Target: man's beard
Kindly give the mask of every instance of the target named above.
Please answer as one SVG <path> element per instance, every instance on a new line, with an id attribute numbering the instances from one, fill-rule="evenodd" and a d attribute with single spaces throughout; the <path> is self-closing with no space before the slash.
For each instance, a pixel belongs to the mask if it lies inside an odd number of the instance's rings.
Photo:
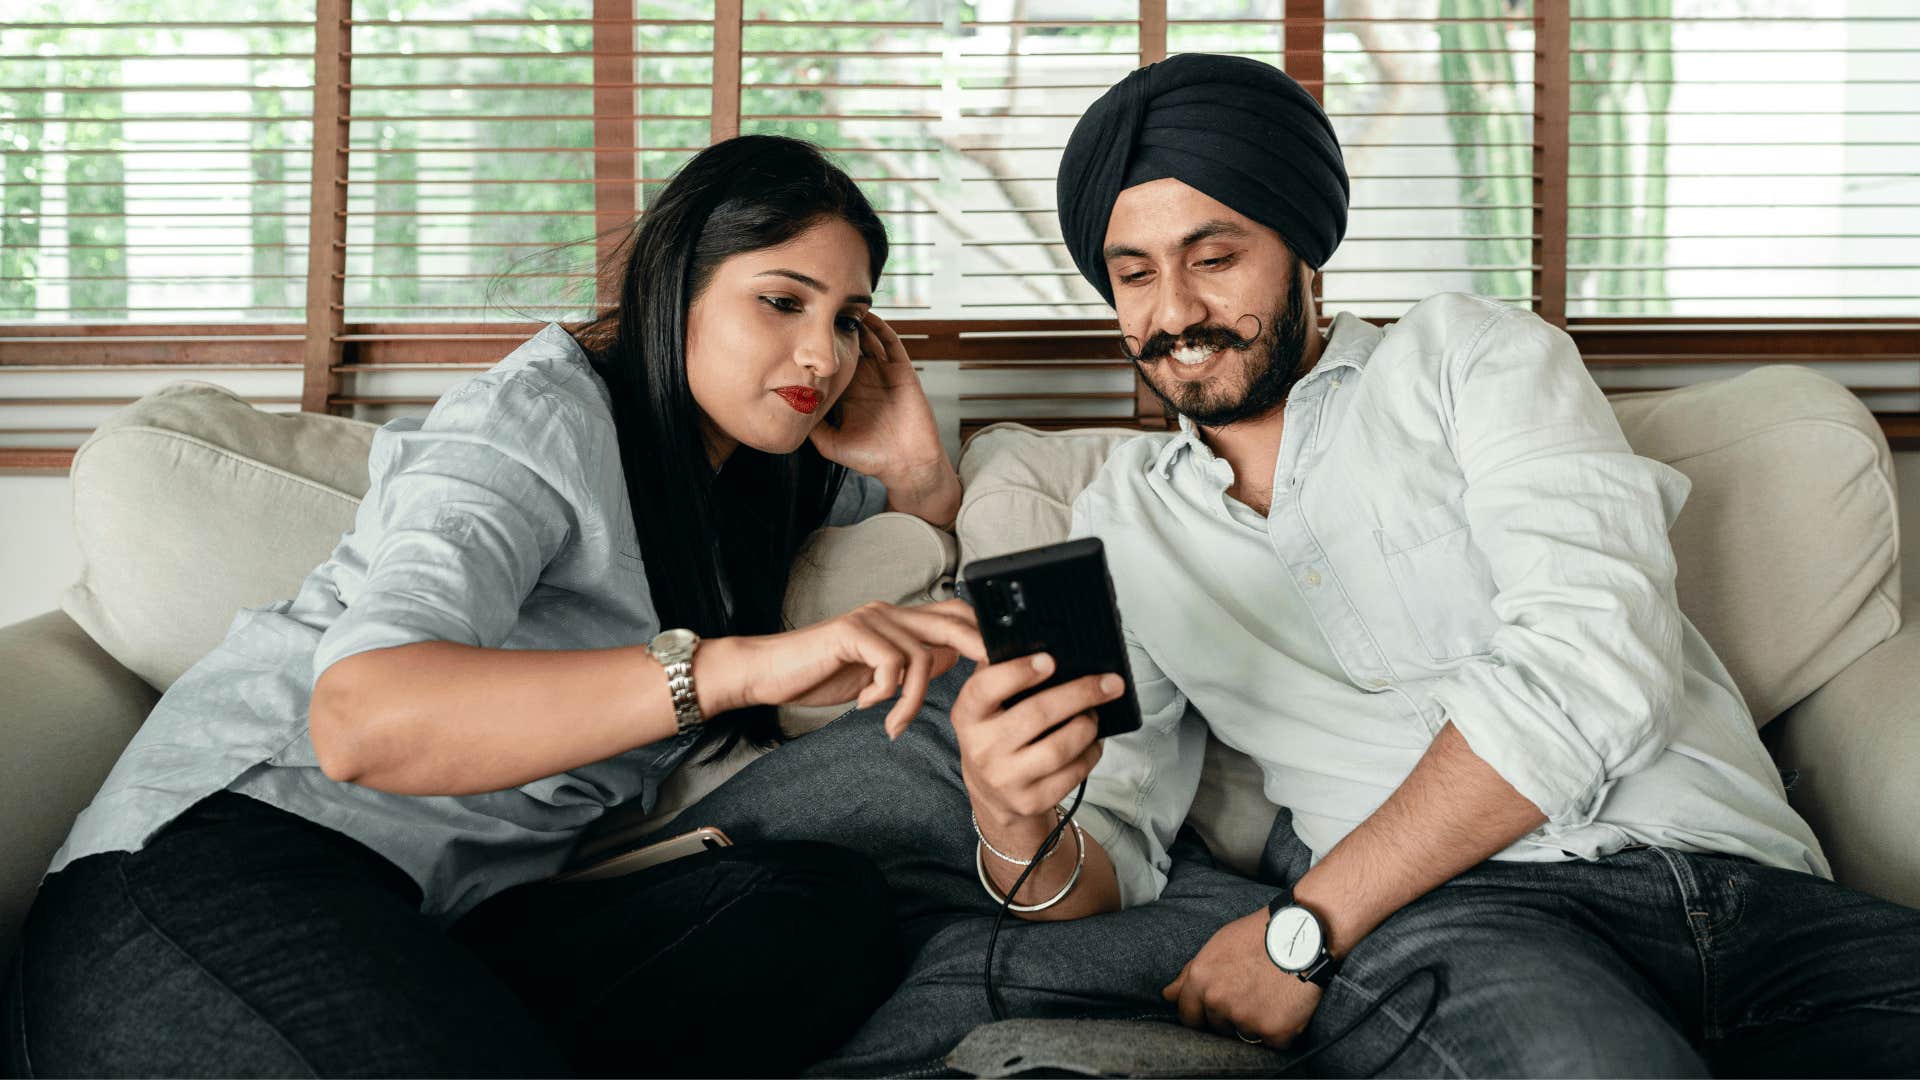
<path id="1" fill-rule="evenodd" d="M 1228 326 L 1196 324 L 1176 335 L 1160 332 L 1147 339 L 1137 354 L 1128 354 L 1150 388 L 1166 407 L 1205 427 L 1220 427 L 1268 415 L 1283 403 L 1303 372 L 1299 371 L 1306 351 L 1308 332 L 1306 309 L 1298 284 L 1305 276 L 1296 275 L 1288 298 L 1257 327 L 1251 338 L 1243 338 Z M 1244 386 L 1238 389 L 1224 385 L 1233 375 L 1223 371 L 1203 381 L 1188 382 L 1169 375 L 1165 388 L 1154 378 L 1149 365 L 1162 369 L 1177 362 L 1169 354 L 1182 345 L 1219 351 L 1238 350 L 1245 354 L 1241 369 L 1246 373 Z"/>

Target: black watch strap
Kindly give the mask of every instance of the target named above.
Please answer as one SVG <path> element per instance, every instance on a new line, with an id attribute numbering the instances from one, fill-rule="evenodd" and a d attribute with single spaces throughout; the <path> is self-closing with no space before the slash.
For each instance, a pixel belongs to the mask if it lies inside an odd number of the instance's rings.
<path id="1" fill-rule="evenodd" d="M 1332 981 L 1340 969 L 1342 962 L 1323 950 L 1321 957 L 1317 963 L 1297 976 L 1303 981 L 1315 984 L 1324 990 L 1329 989 Z"/>

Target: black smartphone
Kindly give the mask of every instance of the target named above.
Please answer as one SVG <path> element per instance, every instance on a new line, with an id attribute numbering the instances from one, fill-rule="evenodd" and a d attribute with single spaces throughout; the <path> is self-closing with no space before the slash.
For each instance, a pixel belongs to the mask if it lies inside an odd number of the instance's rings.
<path id="1" fill-rule="evenodd" d="M 1008 700 L 1009 705 L 1044 689 L 1088 675 L 1116 673 L 1127 683 L 1123 695 L 1096 708 L 1099 738 L 1138 730 L 1142 722 L 1129 667 L 1113 586 L 1101 541 L 1087 537 L 970 562 L 962 571 L 990 662 L 998 663 L 1043 651 L 1056 661 L 1055 673 L 1038 686 Z"/>

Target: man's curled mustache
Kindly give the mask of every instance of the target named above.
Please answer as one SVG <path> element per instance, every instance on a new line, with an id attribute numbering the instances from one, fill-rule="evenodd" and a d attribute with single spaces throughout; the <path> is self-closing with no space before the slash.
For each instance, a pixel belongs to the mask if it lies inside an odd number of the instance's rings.
<path id="1" fill-rule="evenodd" d="M 1197 323 L 1185 329 L 1178 336 L 1161 331 L 1150 336 L 1136 352 L 1131 344 L 1135 339 L 1130 335 L 1123 335 L 1121 342 L 1122 353 L 1128 360 L 1143 364 L 1157 362 L 1166 358 L 1182 344 L 1207 350 L 1244 349 L 1258 340 L 1265 329 L 1257 315 L 1243 316 L 1254 320 L 1254 329 L 1251 335 L 1242 338 L 1234 329 L 1222 325 Z"/>

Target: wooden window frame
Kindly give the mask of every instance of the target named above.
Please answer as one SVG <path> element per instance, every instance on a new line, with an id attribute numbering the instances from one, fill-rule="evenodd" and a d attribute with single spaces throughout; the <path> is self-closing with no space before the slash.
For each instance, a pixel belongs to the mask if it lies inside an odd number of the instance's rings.
<path id="1" fill-rule="evenodd" d="M 181 368 L 296 365 L 302 370 L 301 410 L 339 414 L 361 405 L 429 405 L 395 397 L 357 398 L 340 393 L 341 374 L 423 363 L 481 366 L 495 361 L 534 328 L 504 323 L 345 322 L 351 0 L 316 0 L 310 242 L 304 324 L 231 324 L 25 323 L 0 326 L 0 367 L 169 365 Z M 1590 367 L 1652 367 L 1675 364 L 1844 361 L 1913 365 L 1920 362 L 1920 319 L 1899 317 L 1805 318 L 1567 317 L 1570 10 L 1564 0 L 1539 0 L 1535 15 L 1532 278 L 1540 316 L 1570 332 Z M 1051 366 L 1126 370 L 1108 319 L 902 319 L 895 322 L 917 360 L 958 362 L 961 369 Z M 602 234 L 636 214 L 633 97 L 626 89 L 606 88 L 593 93 L 595 223 Z M 711 139 L 724 139 L 739 131 L 743 0 L 715 0 Z M 1320 97 L 1324 75 L 1324 0 L 1284 0 L 1285 60 L 1289 70 Z M 633 0 L 593 0 L 595 84 L 628 82 L 633 41 Z M 1021 422 L 1048 429 L 1124 424 L 1155 429 L 1166 424 L 1157 399 L 1137 379 L 1131 418 L 1021 417 Z M 0 473 L 61 473 L 71 467 L 72 449 L 0 447 Z M 1139 61 L 1146 64 L 1167 55 L 1168 0 L 1139 0 Z M 1883 412 L 1875 414 L 1894 449 L 1920 449 L 1920 413 Z M 963 435 L 999 418 L 982 409 L 959 419 Z M 116 404 L 110 399 L 15 399 L 14 404 Z M 980 395 L 979 402 L 1010 401 L 1020 395 Z"/>

